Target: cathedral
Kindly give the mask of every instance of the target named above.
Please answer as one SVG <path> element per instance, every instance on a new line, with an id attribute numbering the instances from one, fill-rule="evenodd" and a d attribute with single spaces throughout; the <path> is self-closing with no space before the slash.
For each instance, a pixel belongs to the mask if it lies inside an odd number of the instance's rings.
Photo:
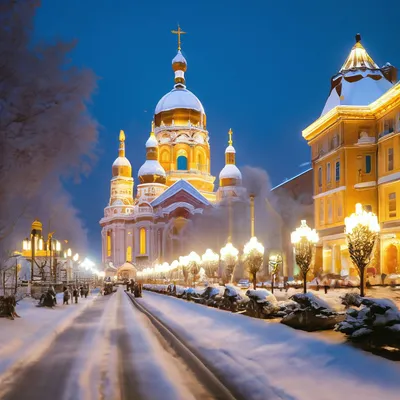
<path id="1" fill-rule="evenodd" d="M 150 134 L 145 143 L 146 159 L 137 174 L 138 178 L 136 190 L 126 147 L 129 141 L 124 132 L 120 131 L 118 156 L 112 166 L 112 176 L 110 186 L 110 199 L 104 210 L 104 217 L 100 220 L 102 240 L 102 263 L 119 268 L 125 264 L 146 265 L 156 262 L 169 262 L 182 255 L 185 232 L 191 217 L 213 207 L 217 207 L 225 199 L 237 199 L 246 191 L 242 186 L 242 174 L 235 164 L 235 150 L 230 129 L 228 145 L 225 151 L 225 167 L 220 171 L 218 190 L 215 189 L 215 178 L 211 173 L 210 166 L 211 162 L 209 137 L 206 114 L 202 103 L 186 86 L 187 61 L 181 53 L 180 36 L 183 32 L 178 28 L 176 32 L 178 36 L 178 52 L 171 62 L 174 75 L 174 85 L 171 91 L 161 98 L 155 108 Z"/>

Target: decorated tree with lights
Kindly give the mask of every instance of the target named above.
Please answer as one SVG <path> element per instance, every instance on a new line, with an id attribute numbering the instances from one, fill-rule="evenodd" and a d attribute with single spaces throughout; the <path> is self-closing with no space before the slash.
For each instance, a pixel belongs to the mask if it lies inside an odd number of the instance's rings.
<path id="1" fill-rule="evenodd" d="M 269 259 L 269 266 L 271 274 L 271 288 L 272 294 L 274 291 L 274 286 L 276 277 L 279 272 L 280 269 L 282 264 L 282 258 L 280 254 L 275 254 L 277 255 L 271 255 Z"/>
<path id="2" fill-rule="evenodd" d="M 219 256 L 218 254 L 213 252 L 211 249 L 207 249 L 205 253 L 202 255 L 201 264 L 204 269 L 206 277 L 211 281 L 215 279 L 219 264 Z"/>
<path id="3" fill-rule="evenodd" d="M 232 282 L 234 271 L 238 260 L 238 256 L 239 252 L 232 244 L 233 243 L 227 243 L 220 251 L 221 256 L 221 260 L 223 260 L 225 269 L 224 273 L 225 277 L 225 283 Z"/>
<path id="4" fill-rule="evenodd" d="M 258 241 L 256 237 L 252 237 L 249 242 L 245 244 L 243 252 L 243 258 L 246 268 L 248 271 L 252 281 L 254 290 L 256 289 L 257 279 L 257 274 L 262 268 L 263 264 L 264 250 L 264 246 Z"/>
<path id="5" fill-rule="evenodd" d="M 307 275 L 310 269 L 311 263 L 312 262 L 315 245 L 319 240 L 318 235 L 314 229 L 312 229 L 307 225 L 305 220 L 301 220 L 301 226 L 294 231 L 291 235 L 291 240 L 295 250 L 295 257 L 296 263 L 299 267 L 300 271 L 303 281 L 303 287 L 304 293 L 307 293 Z"/>
<path id="6" fill-rule="evenodd" d="M 380 229 L 377 216 L 371 212 L 367 212 L 363 210 L 362 206 L 359 202 L 356 206 L 356 212 L 345 219 L 345 231 L 350 257 L 356 268 L 360 278 L 360 295 L 364 296 L 365 292 L 364 287 L 365 275 L 365 271 L 370 261 L 376 240 Z"/>
<path id="7" fill-rule="evenodd" d="M 183 277 L 184 281 L 184 284 L 187 285 L 188 283 L 190 268 L 189 264 L 190 264 L 188 256 L 182 256 L 180 257 L 179 258 L 179 264 L 180 264 Z"/>
<path id="8" fill-rule="evenodd" d="M 201 265 L 201 259 L 199 255 L 195 252 L 192 251 L 189 255 L 188 257 L 189 261 L 188 267 L 192 278 L 193 287 L 195 287 L 196 282 L 199 278 L 200 269 Z"/>

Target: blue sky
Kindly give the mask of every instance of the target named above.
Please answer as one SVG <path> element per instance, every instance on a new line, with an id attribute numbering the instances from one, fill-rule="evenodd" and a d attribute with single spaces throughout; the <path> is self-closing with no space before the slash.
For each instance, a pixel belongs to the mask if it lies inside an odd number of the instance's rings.
<path id="1" fill-rule="evenodd" d="M 173 87 L 172 59 L 176 53 L 176 36 L 169 32 L 179 24 L 188 33 L 183 36 L 183 52 L 188 62 L 187 85 L 201 100 L 207 114 L 212 156 L 212 173 L 217 176 L 223 165 L 228 129 L 233 128 L 238 165 L 258 166 L 268 171 L 273 185 L 302 171 L 299 165 L 309 160 L 310 152 L 300 132 L 320 115 L 330 87 L 330 78 L 339 69 L 354 43 L 355 33 L 361 32 L 363 44 L 376 62 L 381 65 L 388 61 L 400 67 L 400 24 L 396 23 L 394 16 L 400 14 L 400 1 L 390 0 L 380 7 L 376 1 L 350 2 L 288 0 L 280 2 L 260 1 L 209 0 L 193 2 L 185 1 L 83 0 L 42 0 L 42 7 L 38 10 L 35 28 L 35 39 L 76 39 L 78 44 L 71 56 L 74 64 L 91 68 L 99 77 L 99 86 L 90 109 L 101 125 L 98 162 L 90 176 L 78 185 L 71 183 L 67 185 L 88 229 L 90 239 L 96 252 L 100 250 L 100 231 L 98 223 L 108 199 L 112 163 L 117 156 L 119 130 L 124 128 L 127 138 L 127 156 L 132 164 L 136 184 L 138 170 L 145 158 L 144 144 L 147 139 L 154 109 L 158 100 Z"/>

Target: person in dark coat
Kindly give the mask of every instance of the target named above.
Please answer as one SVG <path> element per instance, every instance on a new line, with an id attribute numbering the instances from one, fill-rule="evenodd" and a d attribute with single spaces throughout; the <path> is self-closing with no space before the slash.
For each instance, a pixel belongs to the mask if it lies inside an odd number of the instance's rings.
<path id="1" fill-rule="evenodd" d="M 135 286 L 135 282 L 132 278 L 130 281 L 130 288 L 132 295 L 134 292 Z"/>
<path id="2" fill-rule="evenodd" d="M 85 286 L 84 289 L 84 295 L 86 299 L 89 293 L 89 286 Z"/>
<path id="3" fill-rule="evenodd" d="M 84 294 L 84 288 L 81 284 L 80 289 L 80 297 L 83 298 Z"/>
<path id="4" fill-rule="evenodd" d="M 128 279 L 126 282 L 126 291 L 129 292 L 130 287 L 130 283 Z"/>
<path id="5" fill-rule="evenodd" d="M 69 304 L 70 294 L 67 287 L 64 287 L 63 290 L 63 305 L 67 305 Z"/>
<path id="6" fill-rule="evenodd" d="M 79 303 L 78 302 L 79 295 L 79 291 L 75 286 L 73 289 L 73 296 L 75 300 L 75 304 Z"/>
<path id="7" fill-rule="evenodd" d="M 54 303 L 55 306 L 57 304 L 56 293 L 54 287 L 55 286 L 50 286 L 49 290 L 48 288 L 48 293 L 52 296 Z"/>

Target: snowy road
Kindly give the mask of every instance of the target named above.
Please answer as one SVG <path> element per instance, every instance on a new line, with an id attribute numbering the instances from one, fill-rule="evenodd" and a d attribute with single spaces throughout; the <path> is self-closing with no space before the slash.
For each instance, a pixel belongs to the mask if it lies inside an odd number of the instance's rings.
<path id="1" fill-rule="evenodd" d="M 146 317 L 134 307 L 123 290 L 119 289 L 117 293 L 110 296 L 100 297 L 75 318 L 70 326 L 55 338 L 45 353 L 31 363 L 21 366 L 13 371 L 12 378 L 1 383 L 0 398 L 8 400 L 21 399 L 28 400 L 41 399 L 83 400 L 100 399 L 170 400 L 185 399 L 215 399 L 204 387 L 154 328 Z"/>

